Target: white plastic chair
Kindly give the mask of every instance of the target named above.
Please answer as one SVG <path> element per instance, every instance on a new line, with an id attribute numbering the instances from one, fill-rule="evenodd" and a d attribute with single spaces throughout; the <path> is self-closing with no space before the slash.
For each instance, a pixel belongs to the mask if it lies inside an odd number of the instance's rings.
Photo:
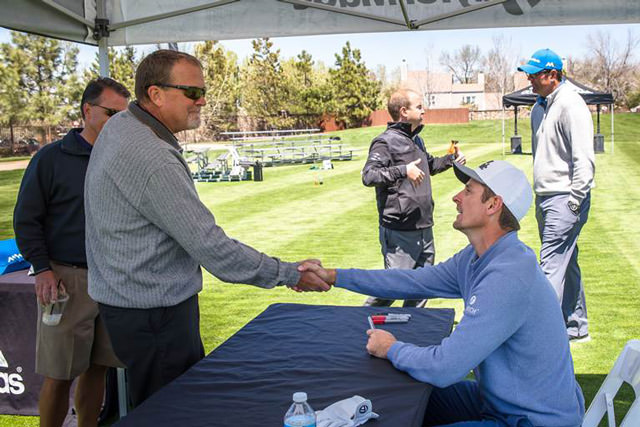
<path id="1" fill-rule="evenodd" d="M 602 385 L 598 391 L 585 415 L 582 427 L 597 427 L 606 412 L 608 416 L 608 423 L 609 427 L 616 427 L 613 401 L 615 396 L 623 382 L 630 384 L 635 392 L 635 398 L 630 408 L 622 421 L 620 427 L 636 427 L 640 426 L 640 340 L 629 340 L 625 346 L 610 372 L 605 379 Z"/>

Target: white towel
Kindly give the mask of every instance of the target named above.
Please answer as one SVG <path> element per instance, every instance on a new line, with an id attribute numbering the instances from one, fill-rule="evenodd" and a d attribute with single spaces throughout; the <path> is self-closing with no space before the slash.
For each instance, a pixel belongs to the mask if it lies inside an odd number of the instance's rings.
<path id="1" fill-rule="evenodd" d="M 371 401 L 360 396 L 356 395 L 355 396 L 337 402 L 320 411 L 316 411 L 317 427 L 354 427 L 359 426 L 365 423 L 370 419 L 374 419 L 380 416 L 372 411 L 372 406 Z"/>

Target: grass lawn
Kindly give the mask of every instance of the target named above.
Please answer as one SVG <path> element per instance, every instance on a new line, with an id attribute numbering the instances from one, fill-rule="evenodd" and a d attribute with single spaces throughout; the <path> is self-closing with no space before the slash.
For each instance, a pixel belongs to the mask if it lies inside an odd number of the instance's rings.
<path id="1" fill-rule="evenodd" d="M 327 267 L 382 268 L 382 261 L 378 241 L 374 190 L 361 185 L 360 174 L 370 141 L 383 128 L 365 128 L 338 132 L 344 143 L 360 150 L 353 161 L 334 163 L 335 169 L 328 171 L 309 170 L 309 165 L 289 166 L 264 169 L 264 182 L 218 183 L 198 183 L 197 187 L 202 200 L 214 213 L 218 222 L 229 235 L 270 254 L 291 261 L 312 257 L 320 258 Z M 582 232 L 579 244 L 582 271 L 586 286 L 592 341 L 572 346 L 576 374 L 589 403 L 627 340 L 639 337 L 640 317 L 637 313 L 640 303 L 640 265 L 634 258 L 640 252 L 638 207 L 640 202 L 640 115 L 616 114 L 616 139 L 615 154 L 610 153 L 608 115 L 602 118 L 607 153 L 597 155 L 596 187 L 592 193 L 592 206 L 589 220 Z M 323 294 L 298 294 L 285 289 L 264 290 L 250 286 L 225 284 L 205 272 L 205 283 L 201 298 L 201 331 L 207 353 L 214 349 L 269 305 L 276 302 L 289 302 L 314 304 L 361 305 L 365 297 L 339 289 Z M 430 125 L 423 131 L 428 149 L 434 155 L 444 155 L 450 139 L 458 139 L 470 166 L 474 167 L 486 160 L 503 158 L 500 141 L 501 125 L 500 121 L 479 121 L 463 125 Z M 451 198 L 462 187 L 451 171 L 431 178 L 434 188 L 436 261 L 445 260 L 467 244 L 466 237 L 450 227 L 456 212 Z M 12 237 L 11 219 L 15 197 L 23 171 L 0 172 L 0 238 Z M 537 252 L 539 248 L 534 210 L 530 209 L 519 234 L 521 239 Z M 18 417 L 0 416 L 0 427 L 37 425 L 38 417 Z M 630 387 L 618 394 L 616 413 L 624 412 L 634 397 Z M 504 157 L 531 175 L 532 160 L 530 155 Z M 429 300 L 430 307 L 454 307 L 459 317 L 463 309 L 460 301 Z M 523 120 L 519 130 L 523 135 L 525 153 L 530 151 L 527 121 Z M 512 135 L 513 121 L 507 125 L 507 136 Z M 320 174 L 324 185 L 313 185 Z"/>

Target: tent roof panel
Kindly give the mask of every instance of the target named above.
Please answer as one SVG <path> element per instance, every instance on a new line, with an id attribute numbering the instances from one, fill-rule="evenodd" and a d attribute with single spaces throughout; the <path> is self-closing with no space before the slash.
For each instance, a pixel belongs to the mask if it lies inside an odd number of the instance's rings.
<path id="1" fill-rule="evenodd" d="M 586 24 L 625 23 L 640 22 L 640 5 L 637 0 L 515 0 L 492 0 L 485 3 L 462 1 L 434 0 L 427 4 L 419 2 L 405 2 L 404 11 L 400 2 L 380 0 L 236 0 L 231 2 L 220 0 L 105 0 L 109 25 L 124 25 L 110 34 L 108 45 L 116 45 L 283 36 L 394 31 L 407 30 L 405 16 L 412 26 L 419 25 L 421 30 Z M 97 44 L 86 26 L 56 9 L 64 8 L 92 22 L 96 19 L 96 0 L 0 0 L 3 12 L 0 16 L 0 26 L 85 43 Z M 134 20 L 195 7 L 205 7 L 216 6 L 156 21 L 125 26 Z"/>

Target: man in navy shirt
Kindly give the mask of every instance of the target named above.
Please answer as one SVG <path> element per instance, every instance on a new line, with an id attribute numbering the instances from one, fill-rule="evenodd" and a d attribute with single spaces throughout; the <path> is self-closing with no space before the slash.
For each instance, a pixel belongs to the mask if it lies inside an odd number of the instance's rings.
<path id="1" fill-rule="evenodd" d="M 398 341 L 392 334 L 381 329 L 369 330 L 367 351 L 374 356 L 389 359 L 394 367 L 434 386 L 424 418 L 424 425 L 579 427 L 584 413 L 584 398 L 576 380 L 562 313 L 554 290 L 538 264 L 535 253 L 518 239 L 519 222 L 525 215 L 532 201 L 532 191 L 523 173 L 506 161 L 489 161 L 474 170 L 454 164 L 456 176 L 466 185 L 453 199 L 459 212 L 452 226 L 466 235 L 470 244 L 444 263 L 412 270 L 329 270 L 307 263 L 300 268 L 316 272 L 328 283 L 357 292 L 387 298 L 411 299 L 418 298 L 463 298 L 465 308 L 462 319 L 450 336 L 437 345 L 422 347 Z M 471 370 L 475 373 L 475 380 L 464 380 Z"/>
<path id="2" fill-rule="evenodd" d="M 114 354 L 104 326 L 99 316 L 97 304 L 89 298 L 87 287 L 87 265 L 85 249 L 84 180 L 92 148 L 102 128 L 110 117 L 126 108 L 130 94 L 124 86 L 108 77 L 90 81 L 85 90 L 81 102 L 81 112 L 85 127 L 81 129 L 73 129 L 60 140 L 45 146 L 30 161 L 23 177 L 14 212 L 14 229 L 18 246 L 25 259 L 30 262 L 34 270 L 40 320 L 43 306 L 56 301 L 61 293 L 70 295 L 60 323 L 52 327 L 38 321 L 36 348 L 36 372 L 45 376 L 39 399 L 40 422 L 42 426 L 61 426 L 68 412 L 70 386 L 77 376 L 78 381 L 75 393 L 75 404 L 79 426 L 96 426 L 103 399 L 106 366 L 121 366 Z"/>

